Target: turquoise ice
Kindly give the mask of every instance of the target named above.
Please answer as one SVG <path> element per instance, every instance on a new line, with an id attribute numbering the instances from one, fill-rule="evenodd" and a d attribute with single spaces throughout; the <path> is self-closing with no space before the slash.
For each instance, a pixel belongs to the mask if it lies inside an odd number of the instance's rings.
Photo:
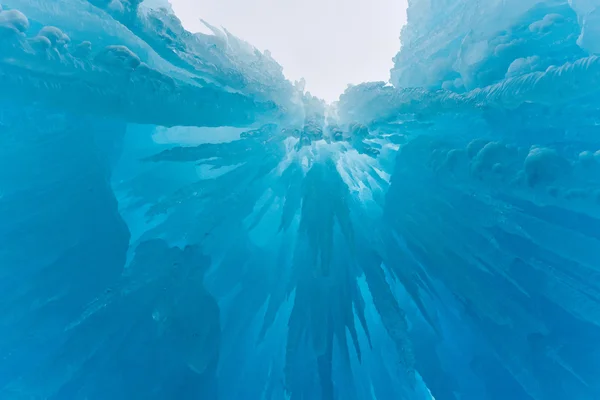
<path id="1" fill-rule="evenodd" d="M 289 83 L 275 59 L 225 30 L 205 23 L 212 34 L 187 33 L 166 0 L 0 0 L 0 399 L 104 400 L 171 399 L 230 400 L 597 400 L 600 396 L 600 47 L 600 0 L 412 0 L 389 82 L 372 82 L 351 86 L 331 105 L 305 92 L 302 82 Z"/>

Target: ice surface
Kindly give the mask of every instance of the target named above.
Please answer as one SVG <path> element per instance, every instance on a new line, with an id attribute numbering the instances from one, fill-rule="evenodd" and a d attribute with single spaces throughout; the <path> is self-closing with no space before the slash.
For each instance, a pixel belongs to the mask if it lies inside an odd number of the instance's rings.
<path id="1" fill-rule="evenodd" d="M 600 398 L 600 346 L 600 116 L 599 1 L 409 0 L 408 18 L 390 84 L 374 81 L 350 87 L 331 106 L 284 79 L 278 62 L 225 30 L 207 24 L 213 35 L 185 32 L 166 0 L 0 0 L 0 310 L 0 399 L 41 399 L 374 400 L 595 400 Z"/>

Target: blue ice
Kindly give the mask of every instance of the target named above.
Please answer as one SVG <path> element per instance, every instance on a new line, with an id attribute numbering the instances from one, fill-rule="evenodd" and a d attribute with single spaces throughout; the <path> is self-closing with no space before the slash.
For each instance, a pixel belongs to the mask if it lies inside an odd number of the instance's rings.
<path id="1" fill-rule="evenodd" d="M 351 86 L 331 105 L 285 79 L 281 67 L 271 56 L 221 28 L 206 23 L 209 34 L 186 32 L 166 0 L 0 0 L 0 399 L 100 400 L 161 399 L 236 400 L 598 400 L 600 395 L 600 0 L 411 0 L 390 80 Z"/>

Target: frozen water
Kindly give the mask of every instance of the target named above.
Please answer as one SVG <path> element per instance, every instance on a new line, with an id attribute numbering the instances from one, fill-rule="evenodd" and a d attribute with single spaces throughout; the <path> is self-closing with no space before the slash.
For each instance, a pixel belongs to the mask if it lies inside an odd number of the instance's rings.
<path id="1" fill-rule="evenodd" d="M 595 400 L 600 398 L 600 277 L 600 77 L 598 1 L 480 1 L 412 0 L 390 83 L 374 82 L 351 86 L 331 105 L 305 92 L 303 82 L 289 83 L 276 60 L 225 30 L 206 23 L 212 34 L 187 33 L 165 0 L 0 0 L 0 393 L 2 399 L 28 399 L 389 400 Z"/>

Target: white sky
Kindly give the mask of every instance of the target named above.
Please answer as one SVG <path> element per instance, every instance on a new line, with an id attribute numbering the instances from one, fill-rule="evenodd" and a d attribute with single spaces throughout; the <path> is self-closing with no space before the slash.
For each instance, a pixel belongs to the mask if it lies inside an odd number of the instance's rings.
<path id="1" fill-rule="evenodd" d="M 269 49 L 273 57 L 283 66 L 286 77 L 293 81 L 304 77 L 307 83 L 306 89 L 315 95 L 329 101 L 336 100 L 349 83 L 356 84 L 367 81 L 387 81 L 392 63 L 391 59 L 400 49 L 400 31 L 406 20 L 406 0 L 170 0 L 175 12 L 187 29 L 193 32 L 206 31 L 199 19 L 203 19 L 216 26 L 223 26 L 235 35 L 247 41 L 261 50 Z"/>

